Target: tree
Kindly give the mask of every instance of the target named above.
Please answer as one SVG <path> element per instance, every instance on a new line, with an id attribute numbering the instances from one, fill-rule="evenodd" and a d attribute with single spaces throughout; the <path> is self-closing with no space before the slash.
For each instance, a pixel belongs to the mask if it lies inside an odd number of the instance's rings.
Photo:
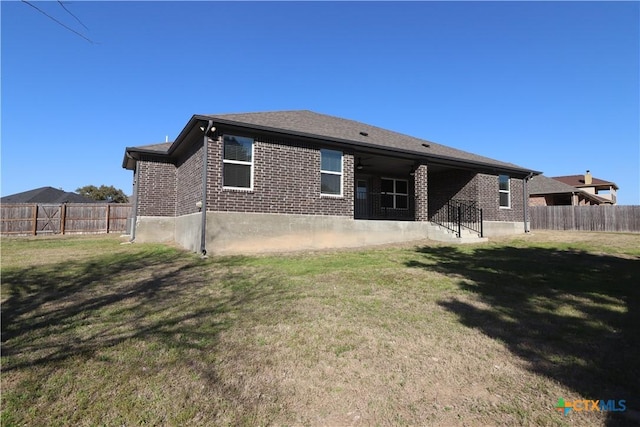
<path id="1" fill-rule="evenodd" d="M 76 190 L 77 193 L 93 200 L 99 201 L 103 201 L 119 203 L 128 203 L 128 198 L 123 191 L 112 186 L 108 186 L 102 185 L 99 187 L 92 185 L 86 185 L 88 186 L 81 187 Z"/>

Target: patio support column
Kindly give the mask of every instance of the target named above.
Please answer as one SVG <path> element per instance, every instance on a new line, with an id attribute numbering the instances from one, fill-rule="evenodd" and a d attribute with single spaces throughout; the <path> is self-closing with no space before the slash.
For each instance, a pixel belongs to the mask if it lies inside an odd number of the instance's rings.
<path id="1" fill-rule="evenodd" d="M 428 210 L 428 186 L 427 165 L 421 164 L 416 168 L 414 177 L 415 183 L 415 221 L 429 221 Z"/>

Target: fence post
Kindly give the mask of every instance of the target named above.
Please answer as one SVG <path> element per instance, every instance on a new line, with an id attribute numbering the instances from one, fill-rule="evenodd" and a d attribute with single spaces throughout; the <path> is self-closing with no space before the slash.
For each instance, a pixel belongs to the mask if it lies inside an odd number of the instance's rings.
<path id="1" fill-rule="evenodd" d="M 483 211 L 484 210 L 480 209 L 480 237 L 483 237 Z"/>
<path id="2" fill-rule="evenodd" d="M 111 204 L 107 203 L 106 216 L 106 231 L 107 235 L 109 233 L 110 211 L 110 205 Z"/>
<path id="3" fill-rule="evenodd" d="M 458 228 L 457 226 L 458 232 L 458 236 L 460 239 L 461 235 L 461 217 L 462 219 L 461 212 L 461 207 L 459 203 L 457 206 L 457 222 Z"/>
<path id="4" fill-rule="evenodd" d="M 35 203 L 34 208 L 33 225 L 32 234 L 35 236 L 37 233 L 37 228 L 38 210 L 38 205 L 36 204 Z"/>
<path id="5" fill-rule="evenodd" d="M 63 235 L 65 234 L 66 210 L 66 203 L 63 203 L 61 206 L 61 213 L 60 226 L 61 234 Z"/>

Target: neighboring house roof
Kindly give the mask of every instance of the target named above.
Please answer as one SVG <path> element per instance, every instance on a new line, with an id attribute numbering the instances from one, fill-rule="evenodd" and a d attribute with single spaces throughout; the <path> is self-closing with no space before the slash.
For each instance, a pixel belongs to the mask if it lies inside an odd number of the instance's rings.
<path id="1" fill-rule="evenodd" d="M 553 179 L 577 188 L 584 187 L 607 187 L 611 186 L 617 190 L 618 186 L 613 182 L 600 179 L 592 177 L 592 184 L 585 184 L 585 175 L 568 175 L 570 176 L 565 176 L 551 177 Z"/>
<path id="2" fill-rule="evenodd" d="M 64 203 L 95 203 L 95 201 L 73 192 L 66 192 L 62 190 L 51 187 L 42 187 L 39 188 L 7 196 L 1 198 L 0 203 L 51 203 L 55 204 Z"/>
<path id="3" fill-rule="evenodd" d="M 358 148 L 402 154 L 417 158 L 422 158 L 447 164 L 461 164 L 488 169 L 513 172 L 525 175 L 531 173 L 538 174 L 538 172 L 510 163 L 500 161 L 460 150 L 425 140 L 355 121 L 317 113 L 306 110 L 285 111 L 213 115 L 194 115 L 173 144 L 166 151 L 170 156 L 196 127 L 209 120 L 217 124 L 289 136 L 324 140 L 328 142 Z M 158 143 L 152 146 L 138 147 L 127 147 L 126 152 L 131 154 L 157 151 Z M 134 164 L 125 156 L 122 166 L 131 169 Z"/>
<path id="4" fill-rule="evenodd" d="M 588 193 L 580 189 L 564 183 L 553 178 L 550 178 L 543 175 L 538 175 L 531 178 L 528 183 L 529 195 L 565 194 L 578 194 L 583 197 L 596 202 L 599 204 L 611 203 L 611 201 L 593 194 Z"/>
<path id="5" fill-rule="evenodd" d="M 530 195 L 552 194 L 575 193 L 581 191 L 572 186 L 543 175 L 538 175 L 530 179 L 528 185 Z"/>

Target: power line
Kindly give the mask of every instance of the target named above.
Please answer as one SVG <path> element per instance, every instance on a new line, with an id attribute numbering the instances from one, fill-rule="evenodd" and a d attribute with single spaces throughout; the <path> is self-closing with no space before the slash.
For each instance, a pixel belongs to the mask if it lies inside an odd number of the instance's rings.
<path id="1" fill-rule="evenodd" d="M 84 39 L 88 41 L 89 43 L 94 44 L 94 42 L 90 39 L 77 31 L 69 27 L 39 8 L 28 1 L 26 0 L 21 0 L 22 2 L 27 4 L 46 16 L 66 29 L 70 31 Z"/>
<path id="2" fill-rule="evenodd" d="M 81 25 L 88 31 L 89 31 L 89 28 L 74 14 L 68 9 L 66 7 L 62 1 L 57 1 L 64 10 L 69 14 Z"/>

